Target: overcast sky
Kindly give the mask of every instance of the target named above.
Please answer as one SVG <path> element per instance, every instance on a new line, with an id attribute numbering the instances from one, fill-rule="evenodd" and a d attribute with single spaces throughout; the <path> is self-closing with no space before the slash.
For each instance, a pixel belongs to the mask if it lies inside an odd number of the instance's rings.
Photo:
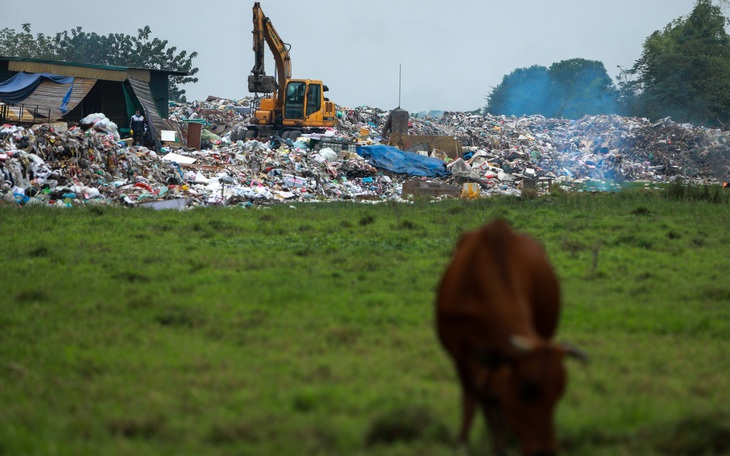
<path id="1" fill-rule="evenodd" d="M 329 88 L 328 97 L 340 106 L 353 107 L 364 105 L 388 110 L 399 106 L 399 71 L 401 75 L 400 107 L 413 112 L 433 109 L 467 111 L 485 106 L 485 96 L 513 70 L 536 65 L 547 66 L 565 59 L 580 58 L 603 62 L 610 77 L 618 76 L 618 66 L 629 68 L 640 57 L 645 39 L 675 19 L 690 14 L 696 0 L 442 0 L 262 0 L 262 8 L 284 41 L 291 44 L 293 78 L 322 79 Z M 189 101 L 205 99 L 208 95 L 237 99 L 247 96 L 247 77 L 255 61 L 252 49 L 252 1 L 244 0 L 156 0 L 144 2 L 60 2 L 56 0 L 1 0 L 0 29 L 8 27 L 20 31 L 22 23 L 31 23 L 33 33 L 53 34 L 80 26 L 84 32 L 136 34 L 138 29 L 149 24 L 153 37 L 169 40 L 169 45 L 200 54 L 192 63 L 199 68 L 198 83 L 185 86 Z M 273 59 L 267 58 L 267 74 L 274 74 Z"/>

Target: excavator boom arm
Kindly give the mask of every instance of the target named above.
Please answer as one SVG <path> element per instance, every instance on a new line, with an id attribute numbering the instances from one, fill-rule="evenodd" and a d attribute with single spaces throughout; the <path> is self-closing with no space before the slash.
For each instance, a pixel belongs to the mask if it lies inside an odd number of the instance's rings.
<path id="1" fill-rule="evenodd" d="M 269 18 L 264 15 L 259 2 L 255 2 L 253 9 L 253 49 L 255 53 L 255 64 L 249 77 L 249 91 L 267 93 L 277 91 L 277 100 L 284 100 L 285 82 L 290 79 L 292 74 L 290 54 L 289 52 L 290 46 L 284 42 L 276 31 Z M 265 41 L 274 56 L 277 77 L 266 76 L 264 66 L 264 43 Z"/>

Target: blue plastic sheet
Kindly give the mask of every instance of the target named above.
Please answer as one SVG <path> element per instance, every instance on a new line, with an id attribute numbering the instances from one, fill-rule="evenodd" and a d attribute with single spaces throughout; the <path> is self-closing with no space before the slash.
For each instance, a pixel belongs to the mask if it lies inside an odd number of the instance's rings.
<path id="1" fill-rule="evenodd" d="M 375 167 L 385 169 L 392 172 L 416 176 L 433 177 L 442 177 L 446 176 L 450 173 L 446 166 L 445 162 L 440 159 L 432 157 L 428 157 L 412 152 L 405 152 L 393 146 L 381 145 L 375 145 L 371 146 L 361 146 L 357 147 L 357 153 L 366 159 Z"/>
<path id="2" fill-rule="evenodd" d="M 20 72 L 0 84 L 0 99 L 10 103 L 19 103 L 32 94 L 40 84 L 44 78 L 60 84 L 66 84 L 73 83 L 75 77 L 69 77 L 46 73 L 30 73 Z"/>
<path id="3" fill-rule="evenodd" d="M 73 89 L 73 81 L 67 92 L 63 98 L 60 107 L 59 105 L 59 110 L 65 115 L 68 111 L 68 105 Z"/>

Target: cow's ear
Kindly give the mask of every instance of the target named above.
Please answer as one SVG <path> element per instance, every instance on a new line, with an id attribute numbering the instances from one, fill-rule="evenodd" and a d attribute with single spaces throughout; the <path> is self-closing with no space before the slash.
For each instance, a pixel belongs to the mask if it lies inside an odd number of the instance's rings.
<path id="1" fill-rule="evenodd" d="M 590 358 L 586 352 L 571 344 L 564 342 L 563 341 L 560 345 L 568 356 L 576 359 L 586 364 L 590 362 Z"/>
<path id="2" fill-rule="evenodd" d="M 510 344 L 520 352 L 527 352 L 531 350 L 536 347 L 536 342 L 531 339 L 517 334 L 510 335 Z"/>

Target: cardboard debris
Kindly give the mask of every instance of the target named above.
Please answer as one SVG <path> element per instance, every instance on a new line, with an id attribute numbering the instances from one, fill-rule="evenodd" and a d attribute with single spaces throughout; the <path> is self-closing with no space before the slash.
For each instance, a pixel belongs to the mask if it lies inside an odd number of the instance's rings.
<path id="1" fill-rule="evenodd" d="M 429 152 L 436 149 L 441 151 L 451 158 L 457 158 L 463 156 L 463 147 L 461 142 L 453 136 L 442 134 L 444 135 L 403 134 L 395 132 L 391 135 L 388 142 L 389 145 L 393 145 L 403 150 L 417 151 L 421 150 Z"/>
<path id="2" fill-rule="evenodd" d="M 458 197 L 461 193 L 461 189 L 458 187 L 438 182 L 418 179 L 412 179 L 405 182 L 403 185 L 402 191 L 404 195 L 436 197 L 448 196 L 451 197 Z"/>
<path id="3" fill-rule="evenodd" d="M 187 207 L 190 201 L 190 198 L 174 198 L 176 199 L 159 200 L 155 201 L 143 202 L 139 204 L 142 207 L 149 208 L 157 210 L 168 209 L 176 209 L 181 210 Z"/>
<path id="4" fill-rule="evenodd" d="M 170 152 L 163 156 L 161 160 L 179 163 L 180 164 L 190 164 L 195 163 L 196 159 L 192 157 L 182 155 L 175 153 Z"/>

